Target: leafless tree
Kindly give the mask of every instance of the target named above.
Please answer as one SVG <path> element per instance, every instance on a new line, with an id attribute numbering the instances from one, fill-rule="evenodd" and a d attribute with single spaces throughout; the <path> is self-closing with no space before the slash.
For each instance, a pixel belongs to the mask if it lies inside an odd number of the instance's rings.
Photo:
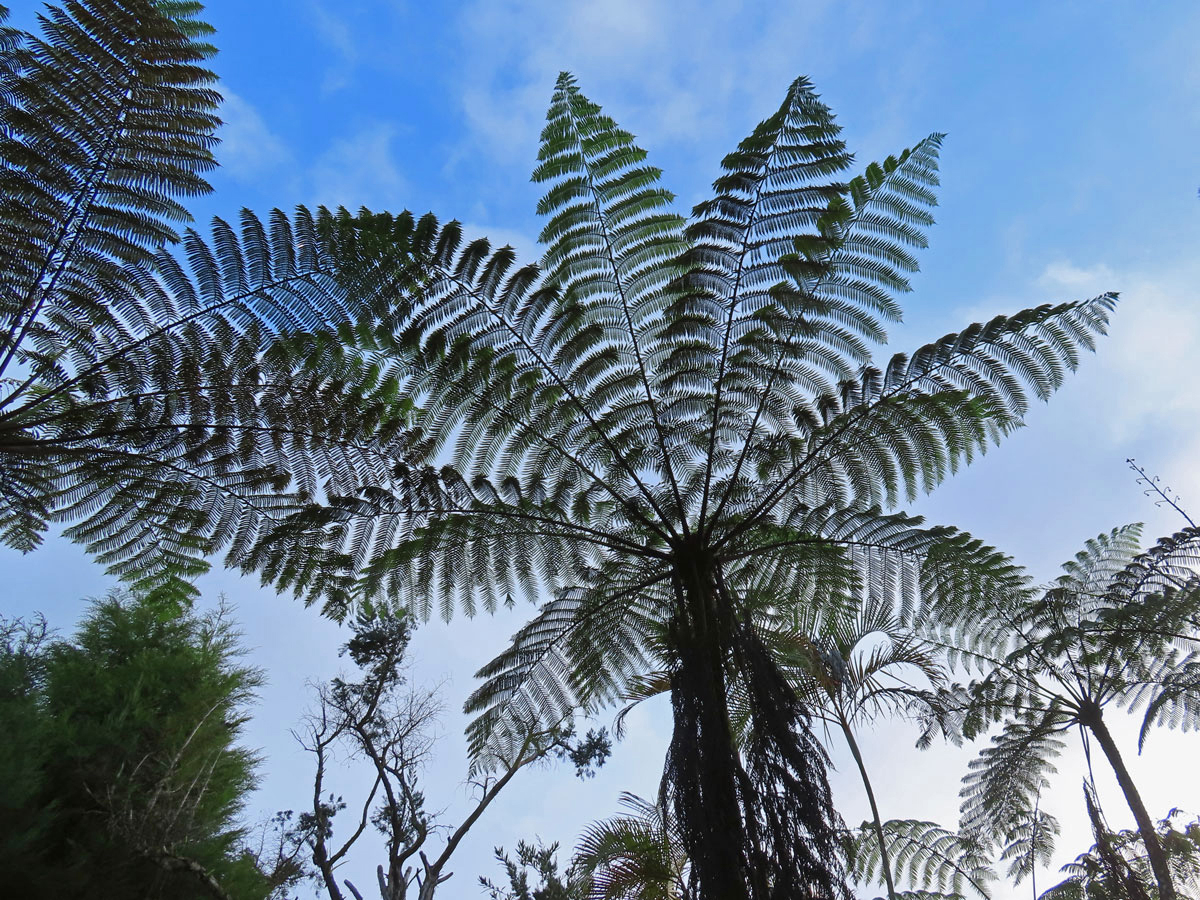
<path id="1" fill-rule="evenodd" d="M 330 900 L 347 900 L 343 888 L 356 900 L 364 900 L 361 890 L 348 879 L 339 880 L 336 872 L 370 825 L 384 835 L 387 860 L 376 869 L 380 900 L 432 900 L 438 887 L 454 874 L 447 867 L 458 846 L 504 788 L 524 768 L 547 757 L 571 758 L 581 776 L 607 757 L 609 746 L 606 734 L 591 732 L 578 742 L 568 721 L 549 729 L 530 730 L 523 739 L 469 774 L 474 806 L 457 826 L 439 822 L 440 814 L 429 810 L 418 779 L 434 748 L 433 731 L 442 711 L 439 687 L 419 688 L 408 686 L 403 660 L 410 630 L 404 618 L 369 615 L 360 620 L 346 650 L 364 673 L 358 682 L 338 678 L 317 688 L 317 705 L 297 739 L 315 760 L 310 810 L 301 814 L 295 834 L 309 846 L 315 873 Z M 373 774 L 371 785 L 355 808 L 353 825 L 345 837 L 335 837 L 334 818 L 349 805 L 328 786 L 331 764 L 336 760 L 365 761 Z"/>

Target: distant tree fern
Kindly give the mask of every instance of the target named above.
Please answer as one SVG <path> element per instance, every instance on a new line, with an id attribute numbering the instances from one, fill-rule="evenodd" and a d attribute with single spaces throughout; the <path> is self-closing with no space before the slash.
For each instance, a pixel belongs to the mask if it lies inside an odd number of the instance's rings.
<path id="1" fill-rule="evenodd" d="M 1143 708 L 1142 739 L 1155 724 L 1194 730 L 1200 726 L 1200 619 L 1200 577 L 1194 569 L 1200 558 L 1200 530 L 1193 527 L 1163 540 L 1144 554 L 1139 549 L 1140 526 L 1132 524 L 1092 538 L 1043 593 L 979 619 L 979 631 L 991 630 L 1008 644 L 1008 652 L 997 657 L 973 652 L 966 656 L 989 670 L 964 691 L 964 733 L 973 738 L 1001 721 L 1003 729 L 971 764 L 962 791 L 963 829 L 985 844 L 1000 844 L 1003 857 L 1011 860 L 1010 875 L 1019 879 L 1032 873 L 1035 862 L 1048 863 L 1058 824 L 1039 804 L 1069 731 L 1078 731 L 1086 746 L 1094 740 L 1111 766 L 1136 822 L 1161 900 L 1178 897 L 1166 852 L 1104 715 L 1113 706 Z"/>
<path id="2" fill-rule="evenodd" d="M 871 351 L 885 341 L 932 218 L 940 135 L 847 179 L 852 160 L 831 114 L 805 78 L 792 84 L 780 108 L 725 159 L 714 196 L 684 221 L 638 145 L 563 75 L 554 94 L 533 180 L 545 186 L 542 264 L 519 266 L 511 249 L 463 241 L 457 224 L 445 225 L 393 330 L 375 335 L 366 359 L 405 359 L 403 389 L 419 407 L 413 422 L 436 459 L 401 472 L 405 483 L 312 505 L 266 537 L 248 563 L 301 593 L 345 599 L 384 594 L 422 614 L 493 608 L 521 596 L 548 603 L 481 674 L 485 683 L 469 701 L 471 745 L 483 765 L 533 726 L 618 700 L 650 672 L 665 672 L 675 720 L 663 785 L 689 866 L 689 892 L 722 900 L 847 896 L 839 826 L 830 803 L 823 752 L 769 637 L 778 623 L 841 613 L 869 594 L 905 624 L 917 619 L 949 628 L 1024 591 L 1024 578 L 1007 557 L 960 532 L 888 510 L 930 488 L 1022 422 L 1030 397 L 1049 397 L 1106 325 L 1113 295 L 1004 315 L 876 364 Z M 361 217 L 354 260 L 387 257 L 387 216 Z M 735 685 L 746 712 L 745 741 L 734 734 L 729 697 Z M 422 483 L 427 499 L 414 502 L 408 483 Z"/>
<path id="3" fill-rule="evenodd" d="M 179 239 L 175 226 L 190 219 L 180 200 L 209 191 L 204 174 L 213 167 L 219 97 L 206 62 L 215 50 L 204 40 L 213 29 L 197 19 L 201 4 L 168 0 L 71 0 L 41 16 L 41 36 L 0 29 L 0 365 L 0 540 L 21 551 L 36 547 L 51 522 L 70 522 L 67 535 L 142 590 L 178 590 L 207 567 L 204 556 L 225 549 L 235 558 L 285 511 L 329 488 L 348 490 L 391 463 L 406 408 L 385 377 L 343 365 L 338 353 L 313 353 L 315 336 L 296 344 L 295 333 L 316 334 L 366 314 L 365 297 L 334 277 L 329 255 L 334 216 L 300 210 L 293 219 L 277 211 L 267 223 L 245 212 L 238 231 L 218 219 L 208 242 L 190 230 L 183 238 L 184 264 L 163 248 Z"/>

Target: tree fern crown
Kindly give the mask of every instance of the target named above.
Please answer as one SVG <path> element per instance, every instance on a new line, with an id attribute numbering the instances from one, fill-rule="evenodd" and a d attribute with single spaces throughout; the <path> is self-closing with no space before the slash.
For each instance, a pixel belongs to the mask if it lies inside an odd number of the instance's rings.
<path id="1" fill-rule="evenodd" d="M 256 546 L 256 564 L 302 594 L 345 598 L 386 596 L 425 615 L 492 609 L 524 595 L 545 605 L 480 674 L 484 681 L 469 701 L 471 746 L 480 764 L 504 758 L 532 730 L 635 693 L 649 676 L 669 686 L 676 721 L 665 784 L 691 865 L 689 877 L 704 896 L 788 896 L 794 882 L 845 895 L 836 824 L 816 799 L 825 795 L 823 756 L 771 635 L 852 614 L 867 597 L 903 626 L 919 619 L 955 628 L 982 608 L 1025 596 L 1025 579 L 1008 558 L 968 535 L 905 515 L 894 508 L 936 485 L 1019 424 L 1031 398 L 1048 398 L 1105 328 L 1115 296 L 1043 306 L 973 325 L 910 352 L 877 360 L 931 226 L 942 136 L 935 134 L 857 173 L 831 112 L 803 77 L 790 86 L 779 108 L 724 160 L 711 198 L 682 219 L 646 153 L 564 74 L 555 87 L 533 179 L 544 188 L 541 263 L 520 266 L 511 248 L 464 240 L 456 222 L 402 248 L 420 258 L 421 279 L 363 355 L 407 359 L 401 390 L 411 397 L 426 464 L 398 469 L 396 485 L 312 508 L 288 520 Z M 389 219 L 364 213 L 347 239 L 374 268 L 387 265 Z M 735 748 L 729 705 L 733 684 L 743 684 L 750 742 Z"/>

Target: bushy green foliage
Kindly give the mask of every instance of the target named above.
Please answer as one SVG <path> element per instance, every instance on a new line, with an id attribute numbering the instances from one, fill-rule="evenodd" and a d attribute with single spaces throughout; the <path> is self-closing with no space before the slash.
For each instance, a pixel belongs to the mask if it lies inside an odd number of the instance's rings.
<path id="1" fill-rule="evenodd" d="M 236 744 L 259 673 L 240 664 L 236 633 L 222 612 L 201 616 L 115 594 L 93 604 L 72 641 L 50 641 L 40 624 L 6 623 L 0 654 L 0 719 L 5 727 L 4 751 L 0 755 L 3 813 L 0 823 L 0 869 L 5 889 L 25 898 L 206 898 L 214 896 L 213 884 L 236 898 L 265 897 L 275 887 L 272 879 L 243 848 L 238 816 L 254 783 L 255 755 Z"/>
<path id="2" fill-rule="evenodd" d="M 495 848 L 495 858 L 504 870 L 508 884 L 497 884 L 485 876 L 480 876 L 480 884 L 489 900 L 587 900 L 590 896 L 588 882 L 573 864 L 560 874 L 557 858 L 558 844 L 546 846 L 539 841 L 532 843 L 518 841 L 515 860 L 501 848 Z"/>

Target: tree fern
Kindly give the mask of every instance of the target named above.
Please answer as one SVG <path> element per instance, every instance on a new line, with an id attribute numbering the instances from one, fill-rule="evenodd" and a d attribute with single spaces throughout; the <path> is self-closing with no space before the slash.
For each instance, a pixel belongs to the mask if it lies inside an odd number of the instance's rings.
<path id="1" fill-rule="evenodd" d="M 363 365 L 404 359 L 400 390 L 414 402 L 413 426 L 427 460 L 396 470 L 396 481 L 313 505 L 265 534 L 249 564 L 304 595 L 342 600 L 383 595 L 425 614 L 486 609 L 524 597 L 544 605 L 507 651 L 482 670 L 483 684 L 470 700 L 472 749 L 485 762 L 531 723 L 615 702 L 657 672 L 670 686 L 675 726 L 664 786 L 691 865 L 689 887 L 704 897 L 845 896 L 838 824 L 829 807 L 822 751 L 770 636 L 779 623 L 837 614 L 869 595 L 906 625 L 918 618 L 955 630 L 985 607 L 1011 603 L 1025 591 L 1024 577 L 1008 558 L 966 534 L 906 516 L 891 507 L 935 485 L 1019 423 L 1030 399 L 1053 392 L 1104 327 L 1114 296 L 1034 309 L 979 324 L 881 364 L 874 363 L 931 223 L 940 135 L 854 175 L 834 117 L 804 78 L 791 85 L 779 109 L 724 160 L 713 198 L 681 218 L 642 149 L 564 75 L 555 89 L 534 177 L 545 189 L 542 264 L 519 265 L 512 250 L 464 240 L 453 222 L 416 246 L 389 242 L 389 217 L 365 214 L 355 223 L 353 264 L 380 270 L 414 252 L 422 278 L 397 294 L 395 319 L 358 344 Z M 729 724 L 734 684 L 747 711 L 747 740 L 739 745 Z"/>
<path id="2" fill-rule="evenodd" d="M 215 164 L 216 76 L 203 66 L 213 52 L 198 3 L 160 0 L 73 0 L 42 15 L 40 35 L 0 32 L 0 244 L 7 262 L 0 274 L 0 539 L 21 551 L 35 547 L 52 521 L 70 523 L 65 534 L 142 590 L 181 589 L 207 566 L 204 556 L 224 549 L 237 561 L 255 544 L 262 530 L 324 490 L 354 491 L 401 453 L 400 430 L 406 411 L 393 377 L 338 352 L 334 325 L 365 319 L 400 270 L 354 282 L 352 245 L 337 240 L 331 213 L 274 214 L 267 223 L 245 212 L 238 228 L 216 219 L 209 241 L 192 230 L 183 234 L 180 258 L 164 250 L 188 215 L 181 200 L 210 190 L 204 176 Z M 338 274 L 329 261 L 334 250 L 341 262 Z"/>
<path id="3" fill-rule="evenodd" d="M 1188 729 L 1200 725 L 1196 657 L 1198 650 L 1196 575 L 1186 564 L 1195 558 L 1195 536 L 1188 532 L 1163 541 L 1143 554 L 1139 547 L 1140 526 L 1127 526 L 1093 538 L 1063 569 L 1064 574 L 1037 596 L 1030 596 L 981 622 L 980 630 L 1008 642 L 1009 652 L 996 658 L 973 652 L 971 656 L 991 671 L 970 685 L 963 708 L 963 728 L 968 737 L 981 733 L 994 723 L 1004 722 L 1003 730 L 972 764 L 963 788 L 964 829 L 1005 846 L 1017 875 L 1030 871 L 1038 855 L 1037 800 L 1046 788 L 1065 733 L 1076 728 L 1086 742 L 1095 740 L 1112 766 L 1142 834 L 1162 898 L 1175 897 L 1169 867 L 1144 804 L 1105 721 L 1105 709 L 1115 706 L 1143 709 L 1142 742 L 1155 723 Z"/>

